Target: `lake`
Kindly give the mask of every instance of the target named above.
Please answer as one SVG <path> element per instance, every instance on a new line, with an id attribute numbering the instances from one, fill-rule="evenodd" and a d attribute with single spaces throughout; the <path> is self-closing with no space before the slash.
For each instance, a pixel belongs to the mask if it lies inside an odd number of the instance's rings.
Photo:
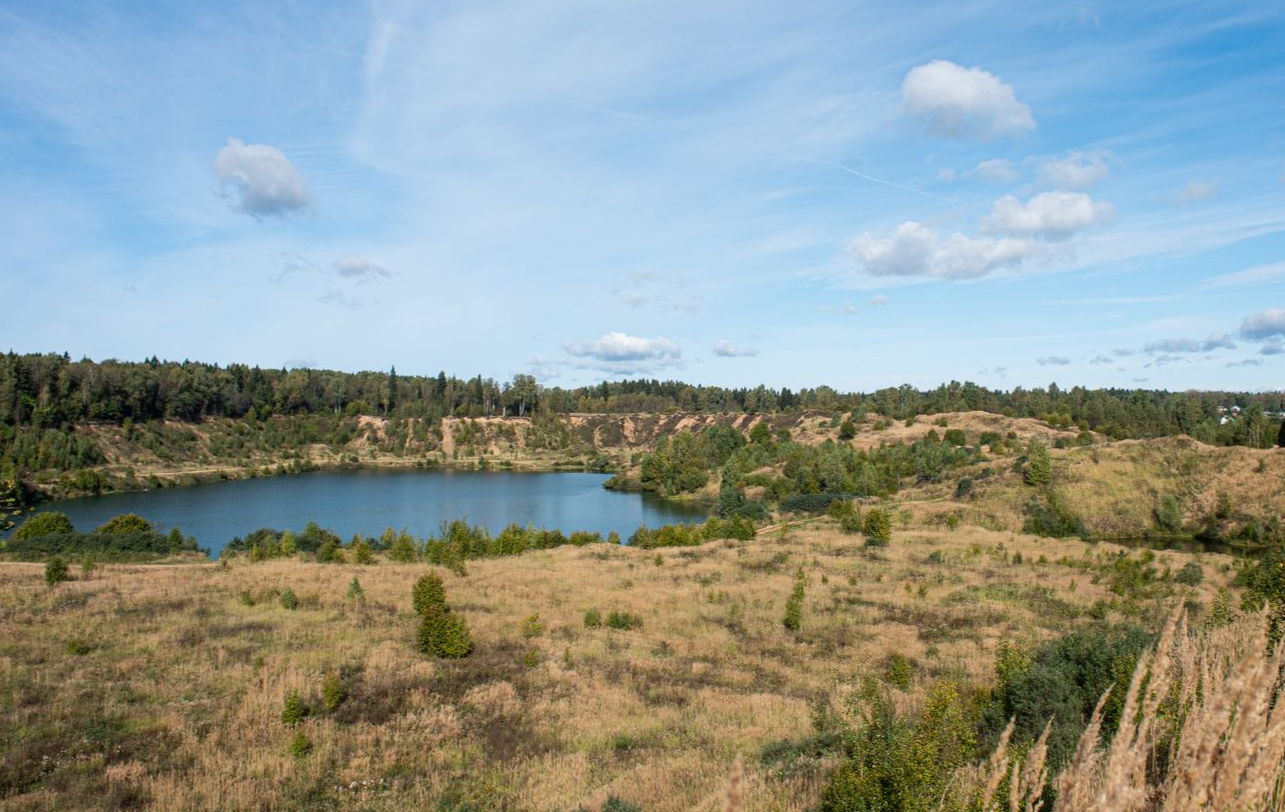
<path id="1" fill-rule="evenodd" d="M 618 532 L 624 540 L 639 526 L 702 521 L 711 513 L 706 506 L 669 501 L 649 494 L 613 492 L 601 487 L 608 475 L 591 473 L 530 473 L 461 471 L 337 470 L 129 493 L 112 494 L 42 503 L 36 510 L 64 512 L 79 531 L 90 531 L 118 513 L 136 513 L 164 532 L 175 525 L 216 556 L 227 542 L 261 527 L 299 531 L 311 520 L 348 540 L 355 533 L 376 537 L 388 526 L 422 537 L 437 533 L 442 521 L 462 518 L 496 533 L 509 523 L 572 531 Z"/>

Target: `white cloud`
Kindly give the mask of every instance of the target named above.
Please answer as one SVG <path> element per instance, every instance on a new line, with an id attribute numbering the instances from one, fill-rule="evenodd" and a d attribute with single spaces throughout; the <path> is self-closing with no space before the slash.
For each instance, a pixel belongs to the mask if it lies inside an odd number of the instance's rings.
<path id="1" fill-rule="evenodd" d="M 1113 359 L 1104 355 L 1097 355 L 1089 361 L 1090 364 L 1095 365 L 1108 365 L 1114 363 Z"/>
<path id="2" fill-rule="evenodd" d="M 876 294 L 869 299 L 869 304 L 874 307 L 878 307 L 888 303 L 890 300 L 888 296 L 883 294 Z"/>
<path id="3" fill-rule="evenodd" d="M 848 250 L 869 274 L 876 276 L 918 276 L 938 279 L 959 280 L 980 278 L 999 268 L 1015 266 L 1040 251 L 1038 244 L 1029 240 L 1007 238 L 971 238 L 956 232 L 942 242 L 935 231 L 921 223 L 909 221 L 899 226 L 888 238 L 878 239 L 867 233 L 860 236 L 849 245 Z"/>
<path id="4" fill-rule="evenodd" d="M 283 216 L 311 206 L 311 197 L 306 180 L 280 150 L 273 146 L 258 144 L 246 144 L 236 138 L 229 138 L 227 144 L 216 155 L 214 166 L 223 194 L 232 201 L 233 208 L 255 217 Z"/>
<path id="5" fill-rule="evenodd" d="M 1184 205 L 1193 201 L 1212 199 L 1216 194 L 1221 184 L 1217 181 L 1189 181 L 1175 197 L 1175 202 L 1179 205 Z"/>
<path id="6" fill-rule="evenodd" d="M 581 361 L 574 366 L 602 370 L 622 374 L 633 374 L 676 365 L 681 361 L 681 350 L 676 344 L 662 337 L 649 338 L 633 336 L 620 332 L 608 332 L 597 339 L 572 341 L 564 345 L 565 352 Z"/>
<path id="7" fill-rule="evenodd" d="M 1285 336 L 1285 309 L 1279 308 L 1269 308 L 1246 317 L 1243 321 L 1240 330 L 1241 337 L 1253 341 L 1262 341 L 1279 337 Z"/>
<path id="8" fill-rule="evenodd" d="M 714 355 L 721 357 L 752 357 L 758 355 L 758 350 L 751 348 L 739 348 L 733 342 L 725 340 L 719 340 L 714 343 L 713 350 Z"/>
<path id="9" fill-rule="evenodd" d="M 1020 178 L 1020 174 L 1009 160 L 1001 159 L 990 159 L 981 161 L 972 169 L 965 173 L 965 177 L 974 178 L 981 181 L 994 184 L 1007 184 L 1016 182 Z"/>
<path id="10" fill-rule="evenodd" d="M 1272 356 L 1285 354 L 1285 343 L 1279 340 L 1273 340 L 1266 343 L 1260 348 L 1259 353 L 1262 355 Z"/>
<path id="11" fill-rule="evenodd" d="M 393 273 L 386 268 L 364 258 L 350 257 L 333 262 L 333 269 L 340 277 L 360 282 L 387 280 L 392 279 Z"/>
<path id="12" fill-rule="evenodd" d="M 1164 339 L 1148 343 L 1144 346 L 1142 351 L 1146 353 L 1162 353 L 1166 354 L 1185 353 L 1209 352 L 1219 349 L 1235 349 L 1236 345 L 1234 340 L 1228 335 L 1221 333 L 1213 333 L 1206 340 L 1202 341 L 1188 338 Z"/>
<path id="13" fill-rule="evenodd" d="M 1028 107 L 1017 100 L 1013 88 L 990 73 L 979 68 L 966 68 L 946 60 L 936 60 L 912 69 L 904 79 L 902 89 L 904 107 L 909 114 L 923 123 L 930 134 L 947 137 L 966 137 L 986 140 L 1001 135 L 1018 134 L 1035 129 L 1036 125 Z"/>
<path id="14" fill-rule="evenodd" d="M 1042 366 L 1064 366 L 1068 365 L 1072 362 L 1069 358 L 1061 356 L 1045 356 L 1037 359 L 1037 363 Z"/>
<path id="15" fill-rule="evenodd" d="M 991 232 L 1036 236 L 1051 240 L 1066 239 L 1076 231 L 1105 222 L 1113 215 L 1114 209 L 1109 203 L 1095 201 L 1086 194 L 1076 192 L 1054 191 L 1040 194 L 1023 204 L 1019 199 L 1009 194 L 995 202 L 986 224 Z"/>
<path id="16" fill-rule="evenodd" d="M 1039 178 L 1042 183 L 1066 188 L 1087 188 L 1106 178 L 1109 173 L 1108 160 L 1113 156 L 1109 151 L 1101 150 L 1092 151 L 1072 151 L 1063 159 L 1047 159 L 1042 162 L 1038 171 Z"/>
<path id="17" fill-rule="evenodd" d="M 316 359 L 309 357 L 304 358 L 294 358 L 286 359 L 283 363 L 283 367 L 290 369 L 311 369 L 316 367 Z"/>

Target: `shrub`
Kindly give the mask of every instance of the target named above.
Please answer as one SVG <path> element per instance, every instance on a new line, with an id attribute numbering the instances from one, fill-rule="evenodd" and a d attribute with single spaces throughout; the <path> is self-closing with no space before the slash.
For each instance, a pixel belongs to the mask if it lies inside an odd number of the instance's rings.
<path id="1" fill-rule="evenodd" d="M 613 610 L 608 615 L 606 621 L 606 626 L 613 629 L 620 630 L 631 630 L 639 628 L 643 625 L 641 618 L 628 612 L 617 611 Z"/>
<path id="2" fill-rule="evenodd" d="M 536 613 L 522 620 L 521 633 L 523 637 L 528 639 L 536 637 L 543 633 L 545 627 L 543 622 L 540 619 L 539 613 Z"/>
<path id="3" fill-rule="evenodd" d="M 97 568 L 97 562 L 94 556 L 87 553 L 81 557 L 81 568 L 83 576 L 90 576 Z"/>
<path id="4" fill-rule="evenodd" d="M 970 477 L 962 477 L 958 480 L 954 494 L 954 498 L 959 499 L 964 499 L 968 498 L 972 495 L 974 483 Z"/>
<path id="5" fill-rule="evenodd" d="M 324 675 L 321 685 L 322 704 L 328 712 L 334 712 L 343 702 L 347 696 L 347 691 L 342 676 L 335 671 Z"/>
<path id="6" fill-rule="evenodd" d="M 65 646 L 68 653 L 74 656 L 82 656 L 89 653 L 92 649 L 88 641 L 81 637 L 72 637 L 67 640 Z"/>
<path id="7" fill-rule="evenodd" d="M 960 429 L 949 429 L 944 433 L 943 440 L 945 444 L 957 447 L 962 447 L 967 444 L 966 433 Z"/>
<path id="8" fill-rule="evenodd" d="M 301 759 L 307 756 L 312 750 L 312 744 L 305 734 L 301 730 L 295 734 L 290 743 L 289 748 L 290 754 L 297 759 Z"/>
<path id="9" fill-rule="evenodd" d="M 583 620 L 585 628 L 593 629 L 601 627 L 602 623 L 601 613 L 596 609 L 590 609 L 585 612 Z"/>
<path id="10" fill-rule="evenodd" d="M 875 508 L 867 512 L 864 523 L 864 532 L 867 538 L 866 542 L 867 546 L 881 547 L 889 545 L 891 538 L 891 522 L 887 510 Z"/>
<path id="11" fill-rule="evenodd" d="M 788 496 L 780 500 L 779 506 L 781 513 L 808 513 L 817 514 L 825 512 L 834 500 L 845 499 L 844 495 L 835 493 L 806 493 Z"/>
<path id="12" fill-rule="evenodd" d="M 308 710 L 297 691 L 291 689 L 286 692 L 281 715 L 281 722 L 288 727 L 294 727 L 301 723 L 308 714 Z"/>
<path id="13" fill-rule="evenodd" d="M 1112 691 L 1103 710 L 1103 736 L 1108 739 L 1118 725 L 1130 681 L 1139 656 L 1153 641 L 1153 636 L 1138 627 L 1126 627 L 1114 630 L 1096 628 L 1079 630 L 1039 646 L 1027 657 L 997 658 L 997 687 L 983 715 L 983 728 L 992 742 L 1011 719 L 1016 718 L 1012 742 L 1019 746 L 1032 744 L 1052 719 L 1052 726 L 1048 741 L 1050 768 L 1054 773 L 1063 766 L 1074 752 L 1085 720 L 1089 717 L 1102 694 L 1110 687 Z"/>
<path id="14" fill-rule="evenodd" d="M 843 533 L 848 534 L 858 534 L 864 531 L 864 526 L 863 517 L 856 510 L 840 518 L 840 528 Z"/>
<path id="15" fill-rule="evenodd" d="M 76 532 L 69 518 L 60 512 L 52 511 L 33 514 L 27 518 L 13 533 L 11 540 L 17 541 L 52 534 L 64 534 Z"/>
<path id="16" fill-rule="evenodd" d="M 1034 497 L 1024 508 L 1027 517 L 1024 523 L 1023 532 L 1046 537 L 1058 537 L 1077 536 L 1081 538 L 1088 538 L 1088 532 L 1082 521 L 1068 509 L 1062 499 L 1050 491 L 1044 501 Z"/>
<path id="17" fill-rule="evenodd" d="M 47 585 L 51 586 L 70 580 L 70 575 L 68 566 L 65 560 L 59 556 L 54 556 L 46 563 L 44 574 Z"/>
<path id="18" fill-rule="evenodd" d="M 367 565 L 374 562 L 374 556 L 369 546 L 364 540 L 358 539 L 353 542 L 350 549 L 354 563 L 361 565 Z"/>
<path id="19" fill-rule="evenodd" d="M 901 653 L 895 652 L 886 658 L 884 673 L 888 683 L 904 691 L 910 689 L 914 673 L 914 665 L 911 660 Z"/>
<path id="20" fill-rule="evenodd" d="M 784 627 L 788 630 L 796 632 L 800 629 L 801 624 L 806 583 L 806 575 L 800 566 L 796 573 L 792 592 L 786 603 L 785 614 L 783 620 Z"/>
<path id="21" fill-rule="evenodd" d="M 344 555 L 337 538 L 330 537 L 324 540 L 317 549 L 316 556 L 316 560 L 321 563 L 343 563 L 344 559 Z"/>
<path id="22" fill-rule="evenodd" d="M 423 613 L 417 637 L 418 648 L 422 653 L 442 658 L 455 659 L 467 656 L 472 650 L 471 637 L 466 623 L 462 617 L 448 612 L 438 606 L 431 606 Z"/>
<path id="23" fill-rule="evenodd" d="M 297 596 L 289 586 L 282 593 L 280 597 L 280 604 L 284 609 L 291 610 L 297 609 L 299 602 Z"/>
<path id="24" fill-rule="evenodd" d="M 403 563 L 410 563 L 418 560 L 418 551 L 413 540 L 407 533 L 403 532 L 397 538 L 388 549 L 388 556 L 391 560 Z"/>
<path id="25" fill-rule="evenodd" d="M 1175 575 L 1173 580 L 1179 584 L 1194 586 L 1200 584 L 1203 580 L 1203 568 L 1196 562 L 1192 561 L 1184 565 Z"/>
<path id="26" fill-rule="evenodd" d="M 435 607 L 447 612 L 447 606 L 443 582 L 439 576 L 433 573 L 429 573 L 419 578 L 415 583 L 412 590 L 412 600 L 414 611 L 418 614 L 423 614 L 431 608 Z"/>
<path id="27" fill-rule="evenodd" d="M 287 530 L 282 535 L 280 540 L 279 549 L 282 556 L 286 557 L 290 557 L 296 554 L 297 550 L 297 544 L 295 535 L 291 532 Z"/>
<path id="28" fill-rule="evenodd" d="M 1168 533 L 1176 533 L 1182 530 L 1182 512 L 1175 498 L 1169 494 L 1163 494 L 1154 512 L 1156 524 L 1159 529 Z"/>
<path id="29" fill-rule="evenodd" d="M 843 421 L 839 429 L 838 438 L 842 441 L 848 441 L 853 439 L 856 435 L 856 425 L 849 419 Z"/>
<path id="30" fill-rule="evenodd" d="M 109 520 L 97 529 L 95 533 L 111 535 L 141 533 L 154 533 L 155 529 L 150 523 L 135 514 L 130 513 L 117 516 Z"/>

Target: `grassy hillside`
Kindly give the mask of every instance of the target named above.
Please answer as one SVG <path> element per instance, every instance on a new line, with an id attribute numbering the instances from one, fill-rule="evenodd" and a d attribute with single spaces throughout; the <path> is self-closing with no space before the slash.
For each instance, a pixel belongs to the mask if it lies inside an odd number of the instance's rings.
<path id="1" fill-rule="evenodd" d="M 922 706 L 927 686 L 944 679 L 981 686 L 992 685 L 997 645 L 1039 642 L 1105 620 L 1154 624 L 1178 601 L 1200 612 L 1232 576 L 1231 559 L 1169 552 L 1118 559 L 1114 547 L 969 528 L 950 530 L 895 526 L 892 546 L 872 550 L 825 518 L 745 540 L 658 551 L 595 544 L 468 562 L 465 577 L 440 569 L 450 605 L 471 627 L 475 652 L 461 661 L 439 660 L 417 653 L 410 586 L 430 568 L 422 564 L 333 565 L 293 559 L 168 567 L 110 565 L 49 590 L 38 565 L 0 563 L 0 805 L 8 810 L 447 809 L 571 810 L 615 796 L 650 811 L 722 809 L 724 788 L 736 757 L 743 759 L 746 810 L 805 810 L 816 803 L 841 755 L 828 718 L 847 713 L 863 683 L 881 685 L 903 711 Z M 786 604 L 801 567 L 806 588 L 798 632 L 783 627 Z M 586 628 L 590 610 L 633 614 L 641 629 Z M 282 725 L 283 706 L 293 690 L 311 711 L 297 728 Z M 1205 577 L 1185 586 L 1169 577 L 1194 561 Z M 286 589 L 298 599 L 297 609 L 281 605 Z M 310 747 L 290 751 L 299 732 Z"/>

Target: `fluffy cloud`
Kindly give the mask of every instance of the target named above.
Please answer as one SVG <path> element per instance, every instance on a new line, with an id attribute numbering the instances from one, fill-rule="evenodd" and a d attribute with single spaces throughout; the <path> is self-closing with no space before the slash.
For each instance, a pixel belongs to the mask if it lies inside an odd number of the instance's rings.
<path id="1" fill-rule="evenodd" d="M 1104 179 L 1109 174 L 1108 159 L 1112 157 L 1109 151 L 1096 150 L 1088 152 L 1078 151 L 1072 152 L 1062 159 L 1046 159 L 1039 165 L 1038 174 L 1041 183 L 1067 188 L 1087 188 Z"/>
<path id="2" fill-rule="evenodd" d="M 1259 351 L 1260 354 L 1269 356 L 1285 354 L 1285 343 L 1279 340 L 1273 340 L 1263 345 Z"/>
<path id="3" fill-rule="evenodd" d="M 1220 349 L 1236 349 L 1236 344 L 1231 337 L 1221 333 L 1213 333 L 1204 341 L 1187 338 L 1166 339 L 1148 343 L 1143 348 L 1143 352 L 1154 354 L 1159 353 L 1171 354 L 1180 353 L 1208 352 Z"/>
<path id="4" fill-rule="evenodd" d="M 1040 194 L 1024 203 L 1010 194 L 995 202 L 986 224 L 991 232 L 1036 236 L 1051 240 L 1066 239 L 1076 231 L 1105 222 L 1114 214 L 1111 204 L 1095 201 L 1088 195 L 1076 192 L 1054 191 Z"/>
<path id="5" fill-rule="evenodd" d="M 1216 181 L 1189 181 L 1174 199 L 1177 204 L 1182 205 L 1199 200 L 1206 200 L 1215 196 L 1221 183 Z"/>
<path id="6" fill-rule="evenodd" d="M 333 263 L 333 268 L 337 275 L 342 278 L 362 282 L 386 280 L 391 279 L 393 275 L 388 269 L 363 258 L 350 257 L 339 260 Z"/>
<path id="7" fill-rule="evenodd" d="M 1037 359 L 1037 363 L 1042 366 L 1062 366 L 1069 365 L 1071 362 L 1069 358 L 1061 356 L 1045 356 Z"/>
<path id="8" fill-rule="evenodd" d="M 758 355 L 758 350 L 750 348 L 739 348 L 730 341 L 724 340 L 719 340 L 714 343 L 713 350 L 714 355 L 721 357 L 752 357 Z"/>
<path id="9" fill-rule="evenodd" d="M 247 144 L 236 138 L 229 138 L 228 142 L 216 155 L 214 166 L 224 196 L 230 200 L 233 208 L 259 219 L 269 216 L 285 216 L 293 212 L 308 208 L 311 204 L 311 196 L 305 178 L 278 148 L 269 145 Z"/>
<path id="10" fill-rule="evenodd" d="M 867 233 L 860 236 L 849 245 L 848 249 L 867 273 L 876 276 L 918 276 L 938 279 L 959 280 L 979 278 L 997 269 L 1017 265 L 1038 252 L 1040 246 L 1029 240 L 1006 238 L 971 238 L 957 232 L 942 241 L 935 231 L 921 223 L 910 221 L 901 225 L 888 238 L 876 238 Z"/>
<path id="11" fill-rule="evenodd" d="M 1013 88 L 990 73 L 979 68 L 966 68 L 948 61 L 936 60 L 912 69 L 904 79 L 902 88 L 903 102 L 907 113 L 922 122 L 930 134 L 945 137 L 963 137 L 987 140 L 1001 135 L 1018 134 L 1035 129 L 1036 125 L 1029 108 L 1017 100 Z"/>
<path id="12" fill-rule="evenodd" d="M 609 332 L 595 340 L 579 340 L 567 343 L 564 348 L 568 354 L 581 361 L 577 366 L 624 374 L 631 374 L 676 365 L 681 361 L 681 350 L 676 344 L 662 337 L 649 338 L 633 336 L 620 332 Z"/>
<path id="13" fill-rule="evenodd" d="M 1263 341 L 1279 337 L 1285 337 L 1285 309 L 1279 308 L 1269 308 L 1246 317 L 1243 321 L 1240 330 L 1241 337 L 1253 341 Z"/>

